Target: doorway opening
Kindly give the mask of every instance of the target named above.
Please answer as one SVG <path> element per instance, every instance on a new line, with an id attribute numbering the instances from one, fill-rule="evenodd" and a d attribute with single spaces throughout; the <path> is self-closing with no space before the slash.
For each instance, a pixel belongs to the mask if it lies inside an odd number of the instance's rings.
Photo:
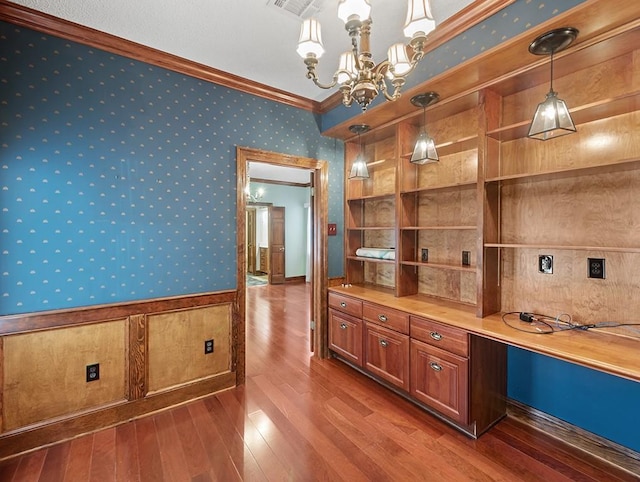
<path id="1" fill-rule="evenodd" d="M 245 243 L 246 249 L 246 283 L 247 287 L 258 286 L 269 284 L 269 206 L 259 204 L 249 203 L 246 209 L 246 239 Z"/>
<path id="2" fill-rule="evenodd" d="M 282 154 L 250 148 L 237 147 L 237 218 L 238 222 L 237 241 L 238 319 L 234 329 L 235 361 L 237 384 L 243 383 L 245 375 L 245 349 L 247 284 L 246 280 L 247 264 L 247 227 L 246 208 L 253 205 L 251 194 L 247 195 L 249 162 L 263 163 L 277 167 L 294 168 L 311 171 L 311 195 L 309 201 L 309 215 L 311 219 L 312 233 L 310 240 L 309 280 L 311 287 L 309 333 L 310 345 L 313 356 L 322 358 L 327 357 L 326 329 L 327 253 L 327 235 L 326 231 L 328 204 L 328 165 L 325 161 Z"/>

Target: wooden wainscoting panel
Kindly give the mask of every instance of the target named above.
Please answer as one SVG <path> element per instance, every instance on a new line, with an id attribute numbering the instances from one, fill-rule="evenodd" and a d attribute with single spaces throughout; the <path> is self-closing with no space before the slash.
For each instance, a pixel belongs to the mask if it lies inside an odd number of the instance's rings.
<path id="1" fill-rule="evenodd" d="M 129 365 L 128 396 L 129 400 L 136 400 L 144 397 L 146 392 L 145 382 L 146 378 L 146 315 L 142 314 L 129 316 Z"/>
<path id="2" fill-rule="evenodd" d="M 126 358 L 127 318 L 93 324 L 4 337 L 4 383 L 3 388 L 4 430 L 8 431 L 57 417 L 63 417 L 125 400 L 127 388 L 127 363 Z M 99 363 L 100 377 L 98 381 L 86 382 L 86 365 Z"/>
<path id="3" fill-rule="evenodd" d="M 147 324 L 148 350 L 147 354 L 148 368 L 147 393 L 153 393 L 189 383 L 231 370 L 231 334 L 232 304 L 226 304 L 172 312 L 147 315 Z M 214 353 L 204 354 L 204 342 L 209 339 L 214 339 Z"/>

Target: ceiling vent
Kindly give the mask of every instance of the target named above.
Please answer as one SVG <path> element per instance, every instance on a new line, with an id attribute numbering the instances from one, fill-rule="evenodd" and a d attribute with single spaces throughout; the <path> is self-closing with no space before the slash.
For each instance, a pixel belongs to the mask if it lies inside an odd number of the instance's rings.
<path id="1" fill-rule="evenodd" d="M 322 8 L 324 0 L 268 0 L 267 5 L 281 12 L 299 19 L 304 19 L 315 16 Z"/>

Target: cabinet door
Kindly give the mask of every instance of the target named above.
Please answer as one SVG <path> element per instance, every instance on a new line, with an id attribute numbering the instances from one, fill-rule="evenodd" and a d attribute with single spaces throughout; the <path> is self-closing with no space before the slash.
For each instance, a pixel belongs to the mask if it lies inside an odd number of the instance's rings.
<path id="1" fill-rule="evenodd" d="M 439 349 L 422 342 L 411 340 L 411 395 L 442 414 L 460 423 L 468 424 L 468 359 L 453 354 Z"/>
<path id="2" fill-rule="evenodd" d="M 363 363 L 362 356 L 363 349 L 362 340 L 362 322 L 360 319 L 353 317 L 332 309 L 329 309 L 329 348 L 355 365 L 362 367 Z"/>
<path id="3" fill-rule="evenodd" d="M 365 323 L 364 331 L 365 341 L 365 368 L 372 373 L 398 387 L 406 391 L 409 391 L 409 337 L 391 330 L 380 327 L 373 324 Z"/>

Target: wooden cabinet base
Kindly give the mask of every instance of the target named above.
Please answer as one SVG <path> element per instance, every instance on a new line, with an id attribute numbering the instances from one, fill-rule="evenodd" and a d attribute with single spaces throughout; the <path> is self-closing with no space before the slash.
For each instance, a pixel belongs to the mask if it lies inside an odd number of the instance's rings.
<path id="1" fill-rule="evenodd" d="M 505 408 L 502 412 L 496 411 L 492 411 L 493 415 L 493 420 L 489 423 L 483 419 L 481 424 L 476 421 L 467 425 L 448 417 L 426 404 L 413 397 L 407 392 L 400 389 L 396 386 L 370 372 L 355 365 L 337 353 L 331 352 L 332 357 L 346 364 L 363 375 L 368 377 L 375 381 L 383 387 L 393 392 L 399 396 L 419 407 L 426 412 L 460 431 L 471 438 L 476 439 L 488 430 L 506 416 L 506 398 L 502 397 L 502 403 Z"/>
<path id="2" fill-rule="evenodd" d="M 424 304 L 420 312 L 402 304 L 402 299 L 383 300 L 378 291 L 359 289 L 357 294 L 351 291 L 346 295 L 334 289 L 329 292 L 330 348 L 332 355 L 400 395 L 473 437 L 477 437 L 506 415 L 506 384 L 507 346 L 500 342 L 478 336 L 468 330 L 431 319 L 430 314 L 440 309 L 435 305 Z M 466 313 L 450 308 L 453 319 Z M 376 304 L 369 298 L 376 297 Z"/>

